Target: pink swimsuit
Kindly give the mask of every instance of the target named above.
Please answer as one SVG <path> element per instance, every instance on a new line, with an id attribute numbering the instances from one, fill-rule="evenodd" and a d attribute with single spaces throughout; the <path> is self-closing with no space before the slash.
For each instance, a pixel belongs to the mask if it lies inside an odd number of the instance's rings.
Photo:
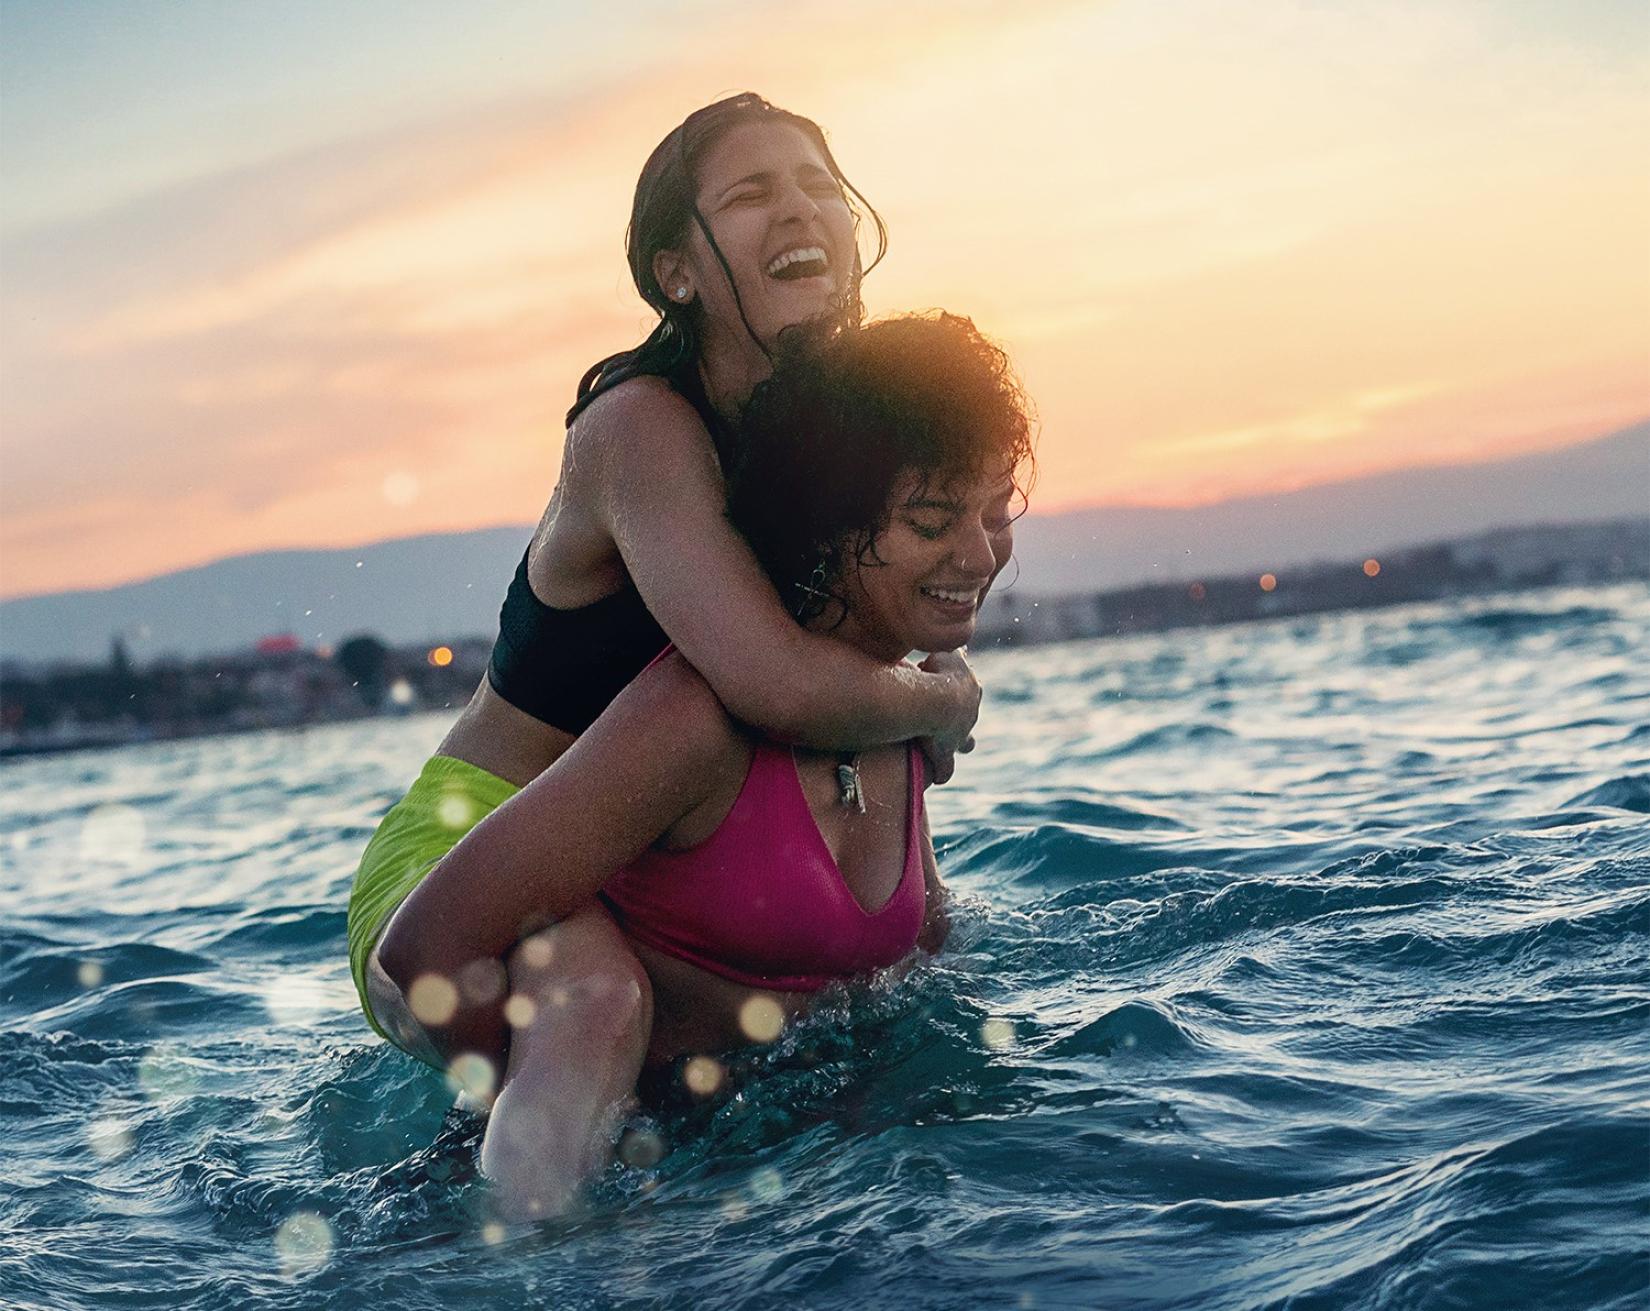
<path id="1" fill-rule="evenodd" d="M 748 986 L 780 991 L 814 991 L 831 981 L 893 964 L 908 955 L 917 941 L 925 914 L 926 892 L 922 858 L 923 768 L 919 750 L 908 747 L 909 774 L 905 861 L 902 879 L 885 905 L 867 913 L 851 893 L 807 805 L 790 749 L 758 741 L 741 791 L 726 819 L 708 839 L 686 851 L 651 850 L 610 878 L 601 894 L 626 932 L 641 943 Z"/>

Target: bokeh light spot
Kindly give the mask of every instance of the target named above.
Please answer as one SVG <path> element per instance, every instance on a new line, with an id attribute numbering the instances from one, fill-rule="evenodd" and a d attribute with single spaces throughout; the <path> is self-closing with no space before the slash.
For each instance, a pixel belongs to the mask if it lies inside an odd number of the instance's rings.
<path id="1" fill-rule="evenodd" d="M 451 1020 L 458 1007 L 458 990 L 450 980 L 440 974 L 423 974 L 415 979 L 407 993 L 409 1007 L 416 1018 L 425 1026 L 441 1026 Z"/>
<path id="2" fill-rule="evenodd" d="M 1376 558 L 1369 558 L 1364 561 L 1362 568 L 1364 573 L 1367 577 L 1374 578 L 1381 572 L 1381 564 Z"/>
<path id="3" fill-rule="evenodd" d="M 274 1246 L 284 1275 L 289 1278 L 308 1273 L 325 1265 L 331 1256 L 335 1242 L 333 1229 L 329 1221 L 316 1212 L 297 1212 L 281 1224 L 274 1237 Z"/>
<path id="4" fill-rule="evenodd" d="M 275 978 L 263 992 L 262 1001 L 276 1025 L 299 1028 L 307 1027 L 327 1014 L 345 1008 L 336 1004 L 326 980 L 313 974 L 285 974 Z"/>
<path id="5" fill-rule="evenodd" d="M 103 982 L 105 975 L 103 966 L 98 961 L 83 961 L 77 969 L 77 980 L 81 987 L 88 989 L 96 988 Z"/>
<path id="6" fill-rule="evenodd" d="M 128 805 L 110 804 L 97 807 L 85 818 L 80 835 L 80 856 L 86 861 L 133 865 L 141 863 L 146 836 L 146 823 L 140 812 Z"/>
<path id="7" fill-rule="evenodd" d="M 134 1145 L 134 1136 L 131 1127 L 126 1121 L 113 1117 L 101 1117 L 90 1122 L 87 1127 L 87 1139 L 91 1151 L 99 1160 L 108 1161 L 117 1159 L 129 1152 Z"/>
<path id="8" fill-rule="evenodd" d="M 404 678 L 398 678 L 390 686 L 388 690 L 389 701 L 398 706 L 410 706 L 416 698 L 416 694 L 411 684 Z"/>
<path id="9" fill-rule="evenodd" d="M 437 803 L 436 812 L 439 822 L 446 828 L 456 830 L 467 830 L 472 824 L 475 814 L 475 806 L 468 796 L 456 791 L 448 791 L 443 794 Z"/>
<path id="10" fill-rule="evenodd" d="M 666 1154 L 665 1144 L 659 1134 L 650 1129 L 630 1128 L 625 1131 L 618 1145 L 617 1154 L 626 1165 L 634 1168 L 647 1169 L 657 1164 Z"/>
<path id="11" fill-rule="evenodd" d="M 716 1060 L 707 1056 L 695 1056 L 685 1063 L 682 1074 L 683 1082 L 691 1092 L 698 1096 L 708 1096 L 716 1092 L 721 1085 L 725 1075 L 724 1067 Z"/>
<path id="12" fill-rule="evenodd" d="M 190 1096 L 197 1088 L 199 1083 L 198 1074 L 176 1048 L 169 1045 L 160 1045 L 150 1050 L 140 1059 L 137 1073 L 139 1085 L 148 1097 L 158 1101 Z"/>
<path id="13" fill-rule="evenodd" d="M 1207 595 L 1207 589 L 1205 584 L 1201 582 L 1193 582 L 1188 589 L 1190 599 L 1194 602 L 1201 602 L 1205 600 Z"/>
<path id="14" fill-rule="evenodd" d="M 449 666 L 453 661 L 454 655 L 450 647 L 439 645 L 430 650 L 427 655 L 428 663 L 437 668 Z"/>
<path id="15" fill-rule="evenodd" d="M 1260 576 L 1259 582 L 1259 586 L 1262 591 L 1270 593 L 1276 589 L 1278 581 L 1275 575 L 1271 573 L 1266 573 Z"/>
<path id="16" fill-rule="evenodd" d="M 392 505 L 403 507 L 410 505 L 417 500 L 420 493 L 420 483 L 417 477 L 411 473 L 403 470 L 392 472 L 384 478 L 381 488 L 384 499 Z"/>
<path id="17" fill-rule="evenodd" d="M 765 1167 L 754 1172 L 749 1185 L 749 1193 L 753 1201 L 762 1204 L 774 1203 L 782 1199 L 786 1192 L 786 1184 L 783 1176 L 777 1168 Z"/>
<path id="18" fill-rule="evenodd" d="M 531 1026 L 537 1015 L 537 1006 L 531 997 L 518 993 L 510 996 L 504 1004 L 503 1011 L 504 1020 L 513 1028 L 520 1029 Z"/>
<path id="19" fill-rule="evenodd" d="M 501 1222 L 491 1221 L 483 1225 L 481 1229 L 481 1236 L 484 1242 L 490 1245 L 497 1245 L 502 1243 L 507 1235 L 507 1230 Z"/>
<path id="20" fill-rule="evenodd" d="M 748 1215 L 749 1209 L 747 1201 L 741 1196 L 737 1194 L 729 1194 L 721 1202 L 720 1209 L 722 1216 L 730 1222 L 736 1222 L 743 1219 Z"/>
<path id="21" fill-rule="evenodd" d="M 507 983 L 506 973 L 502 964 L 494 958 L 478 958 L 467 963 L 459 972 L 458 985 L 463 998 L 472 1005 L 483 1006 L 492 1004 L 505 994 Z"/>
<path id="22" fill-rule="evenodd" d="M 550 965 L 554 954 L 552 942 L 546 937 L 541 935 L 533 935 L 522 942 L 519 949 L 522 962 L 529 967 L 542 970 Z"/>
<path id="23" fill-rule="evenodd" d="M 992 1050 L 1002 1050 L 1012 1046 L 1015 1039 L 1015 1030 L 1012 1022 L 1003 1018 L 995 1017 L 985 1021 L 981 1026 L 980 1037 L 985 1046 Z"/>
<path id="24" fill-rule="evenodd" d="M 497 1074 L 493 1062 L 478 1053 L 468 1052 L 459 1055 L 447 1066 L 447 1082 L 450 1089 L 455 1093 L 483 1103 L 490 1103 L 497 1086 Z"/>
<path id="25" fill-rule="evenodd" d="M 784 1013 L 779 1003 L 770 997 L 759 994 L 751 997 L 741 1006 L 739 1014 L 739 1025 L 743 1033 L 752 1041 L 765 1043 L 774 1041 L 782 1032 L 784 1024 Z"/>

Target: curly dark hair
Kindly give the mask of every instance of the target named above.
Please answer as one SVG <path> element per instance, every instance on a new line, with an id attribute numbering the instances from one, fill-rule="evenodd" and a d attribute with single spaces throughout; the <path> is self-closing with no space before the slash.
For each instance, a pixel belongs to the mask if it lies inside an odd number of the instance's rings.
<path id="1" fill-rule="evenodd" d="M 847 612 L 841 590 L 846 564 L 876 562 L 876 540 L 889 524 L 890 500 L 901 478 L 914 471 L 921 477 L 919 500 L 934 483 L 945 488 L 1005 469 L 1023 500 L 1033 473 L 1033 420 L 1028 401 L 1004 351 L 982 335 L 969 318 L 942 311 L 889 317 L 863 326 L 799 325 L 780 334 L 772 376 L 757 386 L 739 417 L 728 473 L 729 517 L 749 542 L 788 607 L 805 623 L 833 605 Z"/>

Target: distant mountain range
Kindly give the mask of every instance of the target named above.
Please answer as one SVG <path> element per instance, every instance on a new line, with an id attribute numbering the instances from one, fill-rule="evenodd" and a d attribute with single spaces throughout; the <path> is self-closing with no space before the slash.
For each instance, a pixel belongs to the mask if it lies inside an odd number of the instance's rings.
<path id="1" fill-rule="evenodd" d="M 1018 590 L 1038 596 L 1090 591 L 1144 582 L 1279 569 L 1306 562 L 1366 556 L 1420 542 L 1461 537 L 1498 527 L 1617 519 L 1650 513 L 1650 426 L 1649 421 L 1599 439 L 1555 451 L 1478 464 L 1398 471 L 1271 496 L 1241 498 L 1194 509 L 1101 507 L 1023 518 L 1017 528 Z M 30 662 L 102 659 L 118 634 L 138 662 L 166 654 L 192 656 L 246 648 L 266 634 L 293 633 L 305 644 L 334 643 L 355 632 L 372 632 L 393 643 L 490 635 L 496 627 L 498 607 L 532 527 L 521 525 L 379 542 L 348 549 L 271 551 L 236 557 L 106 590 L 70 592 L 0 601 L 0 657 Z"/>

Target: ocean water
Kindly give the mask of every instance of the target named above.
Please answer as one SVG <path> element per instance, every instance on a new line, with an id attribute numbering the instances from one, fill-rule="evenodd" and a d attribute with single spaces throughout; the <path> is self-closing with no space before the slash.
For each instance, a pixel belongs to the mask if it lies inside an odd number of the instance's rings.
<path id="1" fill-rule="evenodd" d="M 843 991 L 715 1098 L 661 1109 L 662 1160 L 610 1169 L 576 1218 L 537 1228 L 497 1227 L 475 1176 L 476 1120 L 457 1112 L 445 1080 L 372 1038 L 355 1011 L 344 959 L 345 896 L 358 850 L 446 726 L 434 716 L 20 761 L 4 766 L 0 898 L 0 1304 L 23 1308 L 455 1307 L 1630 1308 L 1648 1304 L 1650 1234 L 1650 587 L 1631 583 L 981 655 L 989 693 L 977 752 L 930 803 L 957 919 L 947 951 L 903 977 Z"/>

